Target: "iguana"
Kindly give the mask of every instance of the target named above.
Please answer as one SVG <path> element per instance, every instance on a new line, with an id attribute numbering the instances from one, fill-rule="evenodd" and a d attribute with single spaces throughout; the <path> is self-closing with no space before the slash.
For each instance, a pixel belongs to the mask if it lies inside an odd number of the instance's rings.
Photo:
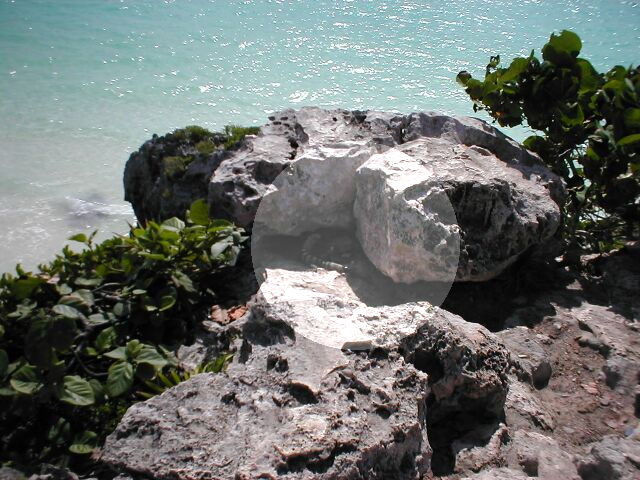
<path id="1" fill-rule="evenodd" d="M 359 253 L 359 246 L 355 236 L 344 231 L 332 229 L 327 229 L 322 231 L 317 231 L 309 234 L 302 245 L 301 254 L 302 260 L 309 265 L 343 273 L 350 271 L 354 261 Z"/>

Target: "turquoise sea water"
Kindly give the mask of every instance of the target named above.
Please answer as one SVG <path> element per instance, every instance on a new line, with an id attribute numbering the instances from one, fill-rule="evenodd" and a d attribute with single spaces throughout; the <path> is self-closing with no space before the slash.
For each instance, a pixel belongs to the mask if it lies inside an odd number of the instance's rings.
<path id="1" fill-rule="evenodd" d="M 192 0 L 0 0 L 0 271 L 10 270 L 17 261 L 31 267 L 54 256 L 71 233 L 99 228 L 103 237 L 125 230 L 134 219 L 128 204 L 123 201 L 122 174 L 127 156 L 155 132 L 161 134 L 186 124 L 200 124 L 215 130 L 228 123 L 261 124 L 270 112 L 286 107 L 313 105 L 354 109 L 437 110 L 457 114 L 473 114 L 470 104 L 453 79 L 462 68 L 480 76 L 491 54 L 499 53 L 506 60 L 542 46 L 551 32 L 569 28 L 582 35 L 585 55 L 600 69 L 640 62 L 640 5 L 639 1 L 595 0 L 451 0 L 447 1 L 315 0 Z"/>

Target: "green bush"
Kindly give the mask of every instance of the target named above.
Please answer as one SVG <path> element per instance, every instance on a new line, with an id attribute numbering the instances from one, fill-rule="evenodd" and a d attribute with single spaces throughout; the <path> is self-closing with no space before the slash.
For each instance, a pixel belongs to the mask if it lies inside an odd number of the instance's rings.
<path id="1" fill-rule="evenodd" d="M 260 127 L 245 127 L 234 125 L 226 125 L 222 132 L 212 132 L 203 127 L 197 126 L 189 126 L 173 131 L 164 138 L 172 142 L 187 142 L 195 144 L 197 151 L 202 154 L 210 154 L 218 148 L 230 149 L 235 147 L 238 143 L 242 141 L 246 135 L 255 135 L 259 133 Z"/>
<path id="2" fill-rule="evenodd" d="M 115 426 L 127 407 L 137 399 L 135 392 L 164 377 L 163 372 L 180 372 L 172 351 L 181 342 L 188 342 L 195 324 L 203 320 L 217 299 L 211 286 L 217 272 L 234 265 L 245 238 L 241 229 L 226 221 L 209 219 L 206 203 L 200 199 L 191 206 L 186 223 L 174 217 L 160 224 L 149 222 L 145 228 L 132 228 L 128 236 L 118 236 L 95 245 L 90 237 L 80 233 L 70 239 L 85 245 L 84 251 L 74 252 L 68 246 L 49 264 L 40 266 L 37 273 L 26 272 L 18 265 L 16 275 L 4 274 L 0 279 L 0 461 L 32 466 L 43 461 L 64 463 L 91 452 Z M 223 356 L 209 371 L 220 371 L 229 356 Z"/>
<path id="3" fill-rule="evenodd" d="M 559 35 L 552 34 L 548 43 L 542 47 L 542 62 L 531 52 L 530 57 L 514 59 L 507 68 L 500 67 L 500 55 L 491 57 L 483 81 L 475 79 L 467 72 L 460 72 L 457 77 L 474 103 L 474 111 L 485 110 L 502 126 L 515 126 L 526 122 L 541 134 L 526 138 L 523 145 L 539 154 L 548 166 L 565 180 L 569 194 L 566 209 L 565 234 L 570 243 L 598 250 L 607 250 L 618 244 L 622 239 L 637 236 L 640 220 L 640 68 L 616 66 L 604 74 L 597 72 L 588 60 L 578 57 L 583 44 L 577 34 L 563 30 Z"/>

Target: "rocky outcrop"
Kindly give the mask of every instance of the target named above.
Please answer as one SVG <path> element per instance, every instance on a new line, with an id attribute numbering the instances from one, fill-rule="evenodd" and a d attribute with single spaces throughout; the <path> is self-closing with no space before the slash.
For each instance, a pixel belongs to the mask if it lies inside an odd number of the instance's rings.
<path id="1" fill-rule="evenodd" d="M 378 268 L 396 281 L 410 283 L 421 280 L 428 281 L 482 281 L 495 277 L 531 246 L 540 244 L 550 239 L 560 225 L 560 211 L 547 188 L 547 183 L 535 172 L 541 169 L 520 163 L 516 156 L 508 163 L 486 148 L 453 142 L 447 137 L 420 137 L 374 157 L 358 169 L 356 180 L 357 190 L 354 212 L 363 249 Z"/>
<path id="2" fill-rule="evenodd" d="M 115 432 L 107 439 L 101 460 L 112 467 L 157 478 L 245 478 L 338 479 L 415 478 L 430 471 L 433 453 L 430 443 L 436 442 L 436 449 L 450 449 L 454 438 L 441 429 L 444 422 L 460 414 L 469 417 L 463 428 L 467 433 L 475 428 L 474 415 L 485 418 L 501 418 L 507 389 L 508 354 L 487 329 L 425 303 L 375 307 L 364 304 L 339 273 L 320 270 L 304 270 L 289 263 L 288 269 L 267 269 L 266 279 L 245 317 L 217 331 L 214 337 L 229 339 L 235 337 L 236 358 L 225 375 L 200 375 L 155 398 L 130 408 Z"/>
<path id="3" fill-rule="evenodd" d="M 125 197 L 133 203 L 139 221 L 183 214 L 191 201 L 206 195 L 212 216 L 230 219 L 239 225 L 264 233 L 297 235 L 323 228 L 356 228 L 365 253 L 382 272 L 398 282 L 470 280 L 486 280 L 500 273 L 526 250 L 551 238 L 559 223 L 558 202 L 562 201 L 562 182 L 542 165 L 537 157 L 482 121 L 463 117 L 455 118 L 427 112 L 403 115 L 381 112 L 355 112 L 308 107 L 295 111 L 289 109 L 271 117 L 258 136 L 250 136 L 230 150 L 218 149 L 206 154 L 190 136 L 175 138 L 175 134 L 151 140 L 129 158 L 125 172 Z"/>

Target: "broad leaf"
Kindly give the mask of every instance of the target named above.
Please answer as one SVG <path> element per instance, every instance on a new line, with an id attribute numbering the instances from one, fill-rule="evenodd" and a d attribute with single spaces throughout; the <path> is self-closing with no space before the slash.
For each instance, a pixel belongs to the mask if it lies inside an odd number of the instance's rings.
<path id="1" fill-rule="evenodd" d="M 635 145 L 640 143 L 640 134 L 634 134 L 626 136 L 617 142 L 617 146 L 621 147 L 626 146 L 630 146 Z"/>
<path id="2" fill-rule="evenodd" d="M 92 453 L 96 447 L 97 438 L 97 434 L 91 431 L 84 431 L 83 434 L 75 438 L 72 444 L 70 445 L 69 450 L 72 453 L 83 455 Z"/>
<path id="3" fill-rule="evenodd" d="M 74 241 L 82 243 L 87 243 L 88 238 L 87 237 L 85 234 L 81 233 L 77 234 L 76 234 L 68 238 L 68 240 Z"/>
<path id="4" fill-rule="evenodd" d="M 640 108 L 629 108 L 624 111 L 624 122 L 626 127 L 631 129 L 632 128 L 640 128 Z"/>
<path id="5" fill-rule="evenodd" d="M 11 387 L 17 392 L 28 395 L 32 395 L 38 392 L 43 386 L 41 381 L 34 366 L 26 364 L 24 365 L 14 373 L 10 381 Z"/>
<path id="6" fill-rule="evenodd" d="M 52 310 L 53 312 L 66 318 L 76 320 L 83 319 L 84 315 L 80 311 L 74 307 L 67 305 L 61 304 L 53 306 Z"/>
<path id="7" fill-rule="evenodd" d="M 95 401 L 94 391 L 89 382 L 81 377 L 75 375 L 73 376 L 65 376 L 63 382 L 62 390 L 59 395 L 59 399 L 66 403 L 77 406 L 83 406 L 92 405 Z"/>
<path id="8" fill-rule="evenodd" d="M 103 352 L 108 349 L 111 348 L 117 337 L 117 335 L 114 327 L 107 327 L 98 334 L 94 343 L 98 352 Z M 120 359 L 125 359 L 123 358 L 117 358 Z M 109 358 L 114 358 L 113 356 Z"/>
<path id="9" fill-rule="evenodd" d="M 195 224 L 204 226 L 209 224 L 209 213 L 207 204 L 205 200 L 199 199 L 194 202 L 191 206 L 189 212 L 189 217 L 191 221 Z"/>
<path id="10" fill-rule="evenodd" d="M 134 369 L 131 363 L 124 361 L 118 361 L 111 366 L 108 371 L 108 376 L 106 386 L 107 391 L 110 397 L 117 397 L 129 391 L 133 384 L 133 375 Z"/>
<path id="11" fill-rule="evenodd" d="M 28 277 L 30 278 L 16 280 L 10 287 L 14 296 L 15 296 L 18 301 L 29 298 L 36 288 L 45 283 L 43 279 L 35 277 Z"/>
<path id="12" fill-rule="evenodd" d="M 104 354 L 106 357 L 117 360 L 125 360 L 127 359 L 127 355 L 125 347 L 121 346 L 122 347 L 117 347 L 117 348 Z"/>
<path id="13" fill-rule="evenodd" d="M 159 369 L 164 367 L 168 362 L 156 349 L 149 345 L 145 345 L 135 359 L 136 363 L 145 363 Z"/>

